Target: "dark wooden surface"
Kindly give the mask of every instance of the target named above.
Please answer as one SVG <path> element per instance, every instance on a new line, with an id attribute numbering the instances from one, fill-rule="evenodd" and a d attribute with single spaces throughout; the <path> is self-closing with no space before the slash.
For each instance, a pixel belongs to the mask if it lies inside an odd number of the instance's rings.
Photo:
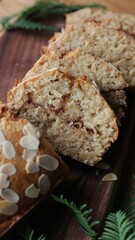
<path id="1" fill-rule="evenodd" d="M 112 147 L 108 153 L 104 156 L 104 160 L 110 164 L 111 168 L 108 170 L 99 170 L 99 176 L 96 175 L 96 168 L 85 166 L 70 159 L 65 160 L 69 166 L 73 178 L 71 182 L 67 183 L 65 187 L 61 186 L 55 193 L 64 193 L 69 200 L 73 200 L 79 205 L 85 202 L 88 204 L 89 208 L 93 208 L 93 220 L 100 220 L 100 224 L 97 226 L 96 230 L 100 232 L 104 219 L 111 207 L 115 198 L 116 191 L 120 180 L 127 167 L 132 159 L 132 153 L 134 149 L 133 145 L 130 154 L 130 160 L 128 156 L 129 149 L 132 139 L 135 122 L 135 98 L 133 93 L 128 95 L 128 111 L 126 117 L 123 121 L 120 130 L 120 135 L 118 140 Z M 13 86 L 15 79 L 20 80 L 28 70 L 40 56 L 40 49 L 42 45 L 46 45 L 52 34 L 46 33 L 37 33 L 17 31 L 7 33 L 0 39 L 0 99 L 6 102 L 7 91 Z M 36 229 L 37 233 L 44 233 L 48 240 L 85 240 L 90 239 L 80 229 L 71 211 L 62 205 L 58 204 L 48 197 L 33 212 L 26 217 L 6 235 L 3 239 L 21 239 L 17 234 L 24 231 L 28 225 Z M 118 175 L 118 181 L 114 182 L 102 182 L 101 179 L 107 172 L 112 172 Z"/>

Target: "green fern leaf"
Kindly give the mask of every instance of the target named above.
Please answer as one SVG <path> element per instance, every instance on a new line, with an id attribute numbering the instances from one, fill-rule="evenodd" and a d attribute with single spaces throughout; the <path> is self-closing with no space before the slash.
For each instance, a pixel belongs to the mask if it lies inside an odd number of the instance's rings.
<path id="1" fill-rule="evenodd" d="M 12 25 L 8 25 L 7 28 L 7 30 L 19 29 L 23 29 L 25 28 L 27 30 L 36 30 L 40 31 L 44 30 L 55 31 L 53 32 L 58 31 L 60 31 L 60 28 L 58 27 L 53 26 L 44 24 L 42 23 L 31 21 L 24 19 L 20 19 L 17 21 Z"/>
<path id="2" fill-rule="evenodd" d="M 100 221 L 95 221 L 90 223 L 91 218 L 90 214 L 92 211 L 92 209 L 88 210 L 86 210 L 87 205 L 85 204 L 83 204 L 79 209 L 74 202 L 70 202 L 65 198 L 61 194 L 59 197 L 52 195 L 52 198 L 56 201 L 63 204 L 69 208 L 74 212 L 75 216 L 79 223 L 82 229 L 88 236 L 93 238 L 94 237 L 98 234 L 93 230 L 93 226 L 97 225 L 99 222 Z"/>
<path id="3" fill-rule="evenodd" d="M 28 228 L 27 229 L 25 234 L 18 234 L 25 240 L 33 240 L 34 239 L 33 235 L 34 237 L 34 232 L 36 232 L 32 229 Z M 41 235 L 36 239 L 39 240 L 45 240 L 47 239 L 43 236 L 45 235 Z"/>
<path id="4" fill-rule="evenodd" d="M 67 5 L 63 3 L 56 0 L 38 0 L 30 7 L 29 7 L 22 11 L 10 16 L 3 18 L 0 22 L 2 26 L 2 30 L 12 30 L 20 28 L 21 29 L 38 30 L 42 31 L 41 30 L 57 31 L 61 30 L 57 27 L 48 25 L 49 24 L 44 24 L 39 21 L 46 19 L 46 17 L 53 17 L 60 16 L 73 11 L 81 9 L 85 7 L 94 7 L 105 8 L 103 5 L 99 4 L 78 5 Z"/>
<path id="5" fill-rule="evenodd" d="M 120 210 L 115 213 L 110 213 L 107 218 L 105 223 L 105 227 L 103 232 L 101 236 L 101 237 L 97 238 L 100 240 L 135 240 L 135 232 L 133 232 L 133 228 L 134 226 L 133 221 L 129 219 L 126 215 L 126 213 L 121 210 Z"/>

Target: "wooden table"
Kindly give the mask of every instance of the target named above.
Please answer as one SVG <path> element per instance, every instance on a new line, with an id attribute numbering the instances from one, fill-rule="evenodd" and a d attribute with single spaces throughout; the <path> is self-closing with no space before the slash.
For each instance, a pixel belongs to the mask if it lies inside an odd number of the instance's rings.
<path id="1" fill-rule="evenodd" d="M 120 136 L 118 141 L 104 158 L 110 163 L 111 167 L 109 171 L 115 172 L 118 176 L 118 182 L 109 182 L 105 183 L 101 182 L 102 177 L 108 172 L 104 170 L 100 170 L 100 174 L 96 177 L 96 168 L 91 168 L 70 160 L 66 160 L 71 171 L 74 181 L 65 188 L 63 190 L 63 186 L 57 191 L 61 192 L 65 191 L 66 196 L 71 200 L 75 201 L 79 205 L 86 202 L 90 208 L 93 208 L 93 216 L 95 220 L 100 220 L 101 222 L 97 227 L 97 231 L 100 231 L 102 224 L 107 213 L 111 208 L 116 195 L 116 190 L 122 189 L 122 185 L 131 180 L 130 176 L 134 173 L 135 175 L 135 168 L 133 161 L 135 158 L 134 148 L 135 136 L 135 112 L 134 108 L 135 102 L 135 98 L 132 93 L 128 98 L 128 112 L 126 118 L 122 124 Z M 16 32 L 3 33 L 1 34 L 0 45 L 0 99 L 6 102 L 6 93 L 12 86 L 16 78 L 17 79 L 21 79 L 28 70 L 40 56 L 40 47 L 47 43 L 52 34 L 48 33 L 36 33 L 24 31 L 14 31 Z M 66 208 L 54 202 L 50 199 L 46 199 L 40 206 L 39 208 L 29 215 L 14 229 L 4 238 L 5 240 L 18 239 L 16 233 L 17 232 L 23 232 L 27 225 L 29 225 L 37 230 L 37 233 L 43 233 L 47 235 L 47 240 L 86 240 L 90 239 L 80 229 L 72 213 Z M 0 0 L 0 16 L 6 16 L 21 10 L 35 1 L 32 0 L 16 0 L 12 1 L 8 0 Z M 111 10 L 121 12 L 126 12 L 135 14 L 135 0 L 101 0 L 97 2 L 104 4 Z M 66 3 L 75 4 L 81 4 L 95 2 L 94 0 L 85 0 L 78 1 L 76 0 L 66 1 Z"/>

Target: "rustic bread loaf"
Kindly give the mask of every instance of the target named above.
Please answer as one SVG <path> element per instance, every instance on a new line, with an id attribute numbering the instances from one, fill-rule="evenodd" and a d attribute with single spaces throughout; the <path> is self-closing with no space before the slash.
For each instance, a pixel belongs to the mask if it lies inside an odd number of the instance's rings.
<path id="1" fill-rule="evenodd" d="M 24 80 L 30 77 L 36 76 L 38 74 L 42 73 L 47 70 L 54 68 L 58 68 L 63 72 L 72 76 L 75 77 L 87 76 L 91 81 L 95 81 L 101 91 L 108 91 L 113 90 L 124 89 L 127 85 L 126 81 L 125 80 L 121 74 L 114 66 L 103 61 L 102 59 L 95 57 L 89 53 L 85 53 L 82 49 L 76 49 L 74 50 L 69 52 L 61 57 L 59 57 L 59 55 L 52 51 L 48 51 L 37 61 L 33 67 L 26 75 L 24 79 Z"/>
<path id="2" fill-rule="evenodd" d="M 12 117 L 10 113 L 7 110 L 4 104 L 0 103 L 0 171 L 0 236 L 12 226 L 42 199 L 44 195 L 48 194 L 54 187 L 68 175 L 68 168 L 54 150 L 47 140 L 43 137 L 41 135 L 38 128 L 35 127 L 26 120 L 22 119 L 18 120 Z"/>
<path id="3" fill-rule="evenodd" d="M 22 82 L 16 87 L 15 87 L 9 92 L 8 103 L 10 110 L 19 116 L 29 119 L 33 124 L 38 124 L 54 147 L 61 154 L 69 156 L 74 159 L 83 162 L 92 166 L 93 165 L 100 160 L 105 152 L 118 137 L 118 128 L 115 115 L 114 114 L 104 99 L 100 94 L 97 87 L 85 77 L 76 79 L 63 73 L 59 70 L 48 70 L 48 71 Z"/>
<path id="4" fill-rule="evenodd" d="M 120 13 L 112 12 L 107 10 L 94 8 L 85 8 L 68 14 L 66 16 L 66 26 L 73 24 L 75 27 L 78 23 L 79 24 L 90 22 L 88 21 L 92 19 L 99 22 L 100 22 L 104 25 L 108 25 L 108 27 L 113 28 L 117 30 L 123 31 L 130 35 L 135 36 L 135 16 L 131 14 L 125 13 Z"/>
<path id="5" fill-rule="evenodd" d="M 116 115 L 119 121 L 120 121 L 123 116 L 125 115 L 126 105 L 126 96 L 124 91 L 122 91 L 127 85 L 124 79 L 118 70 L 110 64 L 107 63 L 102 60 L 103 59 L 97 58 L 88 53 L 86 53 L 82 50 L 80 49 L 76 49 L 66 54 L 61 57 L 59 57 L 59 55 L 52 51 L 48 51 L 37 61 L 32 69 L 28 72 L 23 80 L 25 80 L 36 75 L 44 72 L 50 69 L 58 68 L 63 72 L 76 78 L 80 77 L 85 76 L 91 81 L 95 81 L 103 95 L 104 97 L 105 91 L 109 91 L 110 94 L 106 94 L 105 96 L 109 96 L 106 99 L 108 103 L 115 112 Z M 116 102 L 115 98 L 117 98 L 117 104 L 116 106 Z M 116 91 L 113 90 L 118 90 Z"/>
<path id="6" fill-rule="evenodd" d="M 53 42 L 51 41 L 49 45 L 49 49 L 57 53 L 58 49 L 62 55 L 68 52 L 77 48 L 78 47 L 82 48 L 85 53 L 90 53 L 96 57 L 102 58 L 104 61 L 109 62 L 117 68 L 122 74 L 125 79 L 128 83 L 130 87 L 135 87 L 135 57 L 134 53 L 135 51 L 135 39 L 127 35 L 126 33 L 117 31 L 118 30 L 111 29 L 98 23 L 91 22 L 86 26 L 77 27 L 77 28 L 72 27 L 67 30 L 59 37 Z"/>

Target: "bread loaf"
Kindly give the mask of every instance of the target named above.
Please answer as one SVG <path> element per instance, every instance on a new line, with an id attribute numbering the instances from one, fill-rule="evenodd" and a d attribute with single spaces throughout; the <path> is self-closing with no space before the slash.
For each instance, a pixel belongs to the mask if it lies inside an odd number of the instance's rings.
<path id="1" fill-rule="evenodd" d="M 87 26 L 83 26 L 75 28 L 73 27 L 67 30 L 53 42 L 51 41 L 49 45 L 50 50 L 55 52 L 60 51 L 62 55 L 66 53 L 79 47 L 82 48 L 85 53 L 90 53 L 96 57 L 102 58 L 105 61 L 110 63 L 116 67 L 121 73 L 125 79 L 128 83 L 130 87 L 135 87 L 135 54 L 134 56 L 135 48 L 135 39 L 127 35 L 126 33 L 117 31 L 118 30 L 111 29 L 106 26 L 102 26 L 100 23 L 90 22 Z"/>
<path id="2" fill-rule="evenodd" d="M 75 78 L 85 76 L 91 81 L 95 81 L 103 95 L 107 96 L 106 100 L 113 110 L 114 110 L 119 122 L 123 116 L 124 118 L 126 107 L 126 96 L 124 90 L 123 90 L 127 85 L 124 79 L 119 71 L 110 64 L 106 63 L 101 59 L 95 57 L 88 53 L 86 53 L 80 49 L 76 49 L 66 54 L 59 58 L 59 53 L 57 54 L 54 52 L 48 51 L 37 61 L 32 69 L 28 72 L 23 80 L 25 80 L 36 75 L 44 72 L 50 69 L 59 68 L 63 72 Z M 117 105 L 115 99 L 117 97 Z M 105 93 L 109 91 L 109 94 Z"/>
<path id="3" fill-rule="evenodd" d="M 66 26 L 70 25 L 71 24 L 75 26 L 79 24 L 85 24 L 89 22 L 91 20 L 95 20 L 102 23 L 102 25 L 108 25 L 108 27 L 113 28 L 117 30 L 123 31 L 135 37 L 135 16 L 131 14 L 125 13 L 120 13 L 112 12 L 108 10 L 93 8 L 85 8 L 68 14 L 66 16 Z"/>
<path id="4" fill-rule="evenodd" d="M 48 194 L 58 183 L 68 176 L 68 168 L 61 159 L 56 153 L 50 144 L 41 134 L 38 128 L 34 126 L 24 119 L 20 119 L 18 120 L 12 117 L 10 113 L 7 110 L 4 104 L 0 103 L 0 237 L 10 228 L 42 199 L 44 195 Z"/>
<path id="5" fill-rule="evenodd" d="M 8 101 L 8 105 L 11 111 L 21 117 L 28 118 L 33 124 L 38 124 L 54 147 L 58 152 L 64 155 L 69 156 L 74 159 L 85 163 L 92 166 L 101 159 L 103 155 L 111 145 L 118 137 L 118 128 L 115 115 L 99 92 L 97 87 L 85 77 L 78 78 L 76 79 L 63 73 L 59 70 L 48 70 L 48 71 L 34 77 L 21 82 L 18 86 L 13 88 L 9 93 Z"/>

